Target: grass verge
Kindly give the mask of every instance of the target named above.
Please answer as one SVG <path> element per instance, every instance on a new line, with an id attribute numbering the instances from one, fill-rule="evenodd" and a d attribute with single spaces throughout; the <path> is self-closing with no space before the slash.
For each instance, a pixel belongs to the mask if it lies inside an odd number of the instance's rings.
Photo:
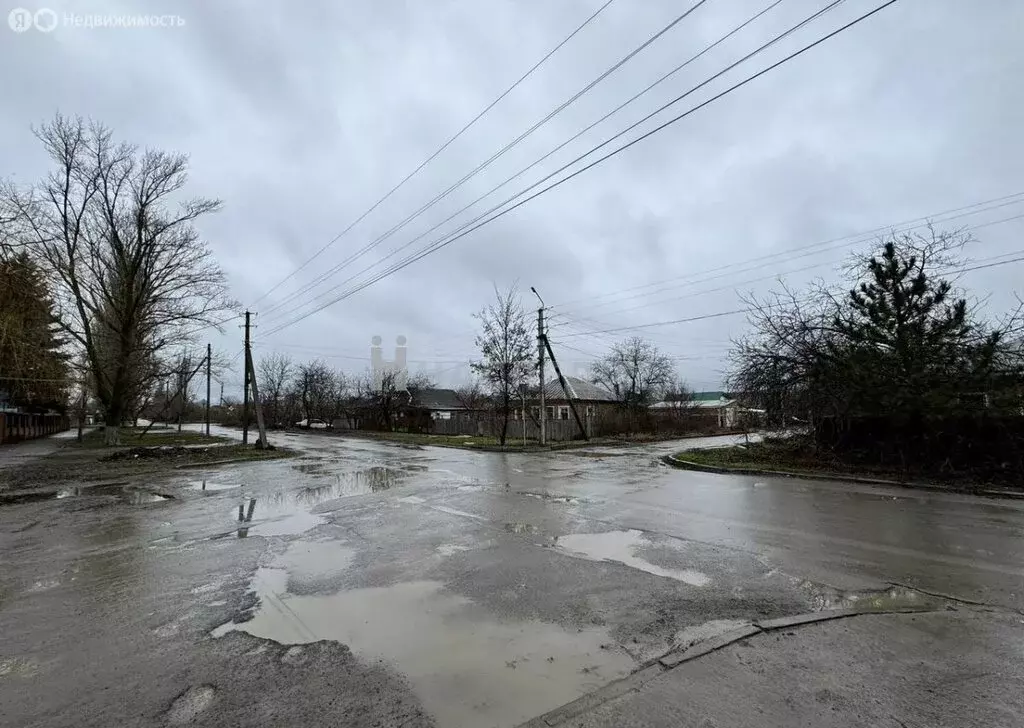
<path id="1" fill-rule="evenodd" d="M 217 436 L 207 436 L 199 432 L 188 430 L 179 431 L 168 428 L 151 428 L 148 432 L 143 428 L 121 428 L 119 433 L 120 443 L 117 447 L 177 446 L 184 445 L 223 443 L 230 442 L 230 439 Z M 81 443 L 73 440 L 68 443 L 69 447 L 92 449 L 115 449 L 105 444 L 103 428 L 99 427 L 85 433 Z"/>
<path id="2" fill-rule="evenodd" d="M 155 480 L 173 474 L 180 468 L 219 464 L 229 461 L 259 461 L 293 457 L 298 452 L 283 448 L 264 450 L 247 445 L 211 442 L 197 433 L 193 433 L 209 446 L 196 446 L 195 440 L 175 445 L 157 440 L 158 444 L 150 445 L 148 436 L 142 440 L 148 444 L 141 447 L 100 447 L 72 442 L 46 458 L 29 462 L 18 467 L 0 470 L 0 492 L 14 492 L 19 490 L 92 483 L 97 481 L 150 479 Z"/>

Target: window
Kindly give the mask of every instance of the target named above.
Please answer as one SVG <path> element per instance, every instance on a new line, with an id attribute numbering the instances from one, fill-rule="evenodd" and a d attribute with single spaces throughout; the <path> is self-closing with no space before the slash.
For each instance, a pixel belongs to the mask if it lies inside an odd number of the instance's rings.
<path id="1" fill-rule="evenodd" d="M 546 406 L 546 419 L 553 420 L 554 418 L 554 407 L 550 406 Z"/>
<path id="2" fill-rule="evenodd" d="M 563 420 L 569 420 L 569 407 L 565 406 L 559 408 L 559 418 Z"/>

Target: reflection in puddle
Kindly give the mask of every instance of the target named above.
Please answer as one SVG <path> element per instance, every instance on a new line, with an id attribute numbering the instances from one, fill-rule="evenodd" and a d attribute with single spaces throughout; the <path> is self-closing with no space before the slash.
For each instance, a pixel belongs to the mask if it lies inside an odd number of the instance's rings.
<path id="1" fill-rule="evenodd" d="M 171 500 L 170 496 L 162 495 L 146 490 L 122 484 L 109 484 L 109 485 L 74 487 L 65 488 L 58 491 L 54 497 L 58 499 L 87 496 L 112 497 L 123 503 L 131 505 L 143 505 Z"/>
<path id="2" fill-rule="evenodd" d="M 191 481 L 188 486 L 193 490 L 205 492 L 215 492 L 240 488 L 241 484 L 227 483 L 221 483 L 214 481 L 204 479 L 200 481 Z"/>
<path id="3" fill-rule="evenodd" d="M 247 524 L 238 528 L 237 537 L 244 538 L 250 534 L 266 536 L 281 536 L 301 534 L 326 522 L 324 516 L 311 513 L 313 508 L 323 503 L 340 498 L 376 492 L 390 488 L 401 476 L 389 468 L 375 467 L 363 471 L 334 474 L 335 482 L 321 486 L 278 492 L 268 496 L 261 495 L 244 499 L 232 513 L 236 515 L 238 523 Z"/>
<path id="4" fill-rule="evenodd" d="M 332 578 L 348 569 L 355 557 L 355 550 L 336 540 L 313 541 L 299 540 L 291 543 L 286 551 L 274 559 L 273 567 L 285 569 L 291 578 L 302 580 L 315 580 Z"/>
<path id="5" fill-rule="evenodd" d="M 607 561 L 616 562 L 658 576 L 674 579 L 691 585 L 700 587 L 708 585 L 712 580 L 705 574 L 697 570 L 664 568 L 651 563 L 637 555 L 638 550 L 652 545 L 643 532 L 635 530 L 586 534 L 574 534 L 558 537 L 556 547 L 569 555 L 595 561 Z"/>
<path id="6" fill-rule="evenodd" d="M 565 703 L 631 671 L 635 662 L 622 652 L 600 648 L 609 641 L 607 628 L 564 629 L 546 622 L 499 621 L 465 597 L 444 590 L 440 581 L 422 581 L 345 591 L 330 595 L 300 596 L 286 593 L 287 569 L 259 569 L 253 583 L 261 603 L 253 619 L 240 624 L 228 623 L 213 631 L 214 638 L 236 629 L 284 644 L 306 644 L 327 638 L 347 645 L 358 655 L 368 660 L 383 659 L 407 676 L 420 699 L 439 725 L 464 728 L 486 725 L 513 726 Z"/>

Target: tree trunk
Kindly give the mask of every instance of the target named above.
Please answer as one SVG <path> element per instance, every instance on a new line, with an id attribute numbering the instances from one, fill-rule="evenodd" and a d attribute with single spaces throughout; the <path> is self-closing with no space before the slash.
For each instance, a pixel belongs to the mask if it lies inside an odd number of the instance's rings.
<path id="1" fill-rule="evenodd" d="M 121 414 L 109 408 L 105 413 L 104 424 L 104 441 L 106 446 L 115 446 L 120 445 L 119 430 L 121 419 Z"/>

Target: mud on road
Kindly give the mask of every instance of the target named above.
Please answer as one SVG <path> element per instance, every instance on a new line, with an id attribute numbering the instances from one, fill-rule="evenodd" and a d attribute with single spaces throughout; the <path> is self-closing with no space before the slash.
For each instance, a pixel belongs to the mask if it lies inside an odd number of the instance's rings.
<path id="1" fill-rule="evenodd" d="M 0 506 L 0 723 L 15 725 L 226 725 L 364 725 L 515 726 L 633 672 L 672 649 L 758 620 L 855 604 L 921 604 L 932 598 L 916 589 L 888 585 L 893 579 L 1012 608 L 1020 594 L 1005 586 L 1024 575 L 1016 545 L 1023 519 L 1021 509 L 972 499 L 901 498 L 882 490 L 842 490 L 828 484 L 773 482 L 674 471 L 657 460 L 680 444 L 526 455 L 407 448 L 369 441 L 298 434 L 279 438 L 302 455 L 294 459 L 155 473 L 97 487 L 68 478 L 61 497 Z"/>

